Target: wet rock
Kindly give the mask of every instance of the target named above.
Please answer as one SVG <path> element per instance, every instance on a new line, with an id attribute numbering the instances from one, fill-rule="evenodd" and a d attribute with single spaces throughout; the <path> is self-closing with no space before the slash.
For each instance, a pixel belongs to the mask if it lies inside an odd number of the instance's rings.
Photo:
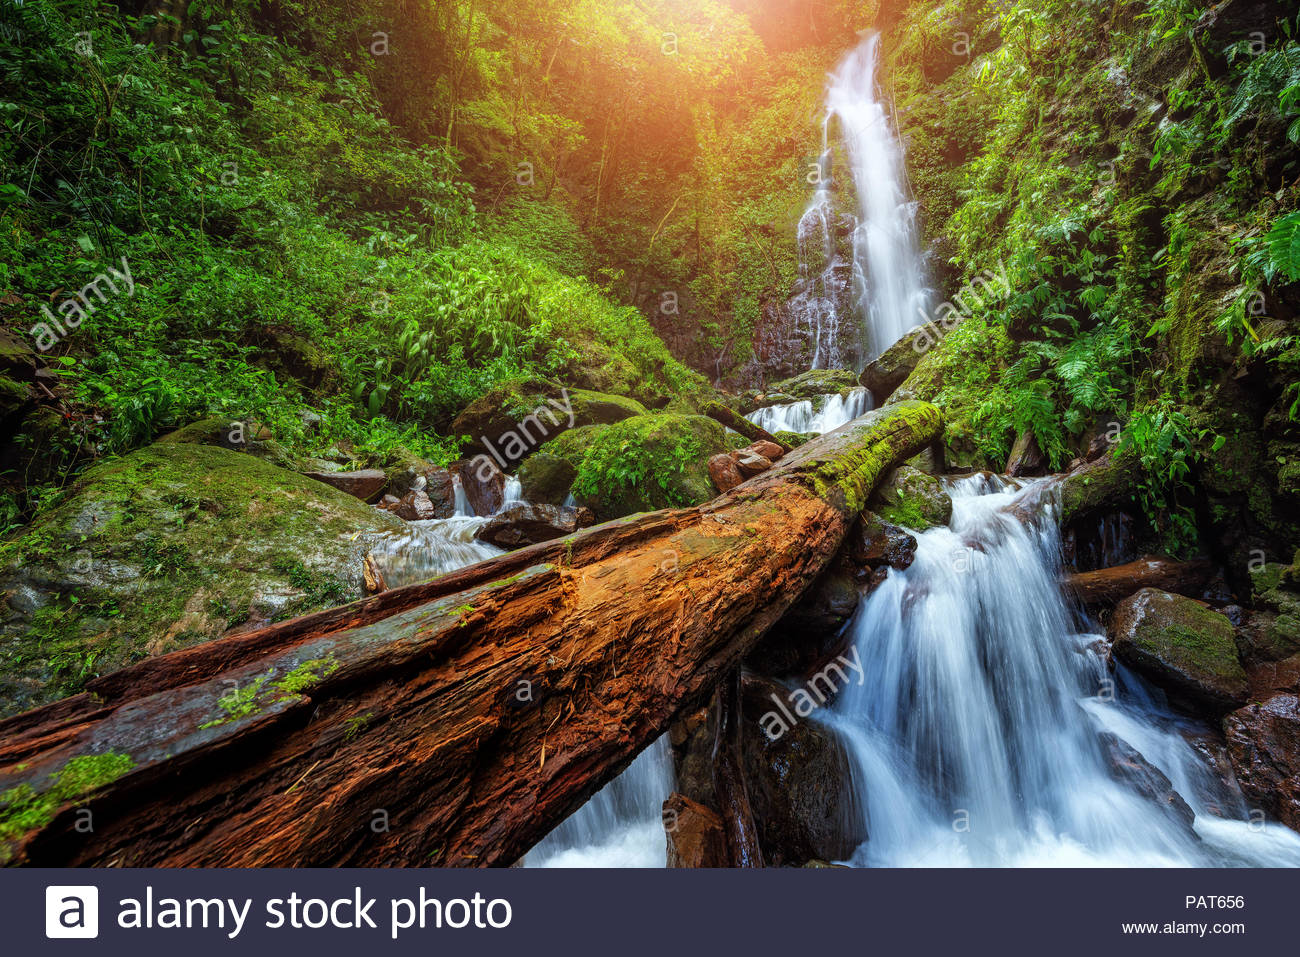
<path id="1" fill-rule="evenodd" d="M 391 512 L 395 506 L 399 505 L 401 500 L 397 496 L 390 494 L 385 494 L 377 505 L 377 507 Z"/>
<path id="2" fill-rule="evenodd" d="M 932 343 L 942 336 L 942 331 L 931 322 L 911 331 L 865 367 L 858 380 L 861 385 L 869 389 L 878 405 L 883 404 L 910 375 Z"/>
<path id="3" fill-rule="evenodd" d="M 482 516 L 490 516 L 499 510 L 504 502 L 505 475 L 493 460 L 486 456 L 479 456 L 471 460 L 454 463 L 451 469 L 459 478 L 469 504 L 475 515 Z"/>
<path id="4" fill-rule="evenodd" d="M 708 460 L 707 467 L 711 480 L 720 493 L 725 493 L 744 481 L 745 477 L 740 471 L 734 458 L 729 453 L 719 453 Z"/>
<path id="5" fill-rule="evenodd" d="M 887 522 L 871 512 L 864 512 L 850 532 L 847 544 L 850 557 L 855 564 L 875 569 L 886 566 L 901 570 L 908 568 L 914 562 L 917 545 L 916 538 L 902 528 Z"/>
<path id="6" fill-rule="evenodd" d="M 1196 815 L 1182 797 L 1175 791 L 1171 782 L 1165 774 L 1146 760 L 1140 753 L 1112 733 L 1101 733 L 1100 740 L 1112 777 L 1129 787 L 1141 796 L 1161 807 L 1194 838 L 1193 822 Z"/>
<path id="7" fill-rule="evenodd" d="M 843 651 L 849 639 L 842 631 L 858 607 L 860 596 L 858 583 L 851 569 L 837 563 L 816 580 L 807 593 L 778 620 L 745 660 L 746 666 L 759 674 L 772 677 L 796 676 L 815 669 L 817 665 Z"/>
<path id="8" fill-rule="evenodd" d="M 408 492 L 392 509 L 393 514 L 406 521 L 420 521 L 433 519 L 438 517 L 437 510 L 429 497 L 423 490 L 418 489 Z"/>
<path id="9" fill-rule="evenodd" d="M 520 480 L 523 500 L 544 504 L 561 505 L 568 498 L 576 473 L 576 467 L 570 461 L 547 452 L 539 452 L 526 459 L 517 471 L 517 476 Z"/>
<path id="10" fill-rule="evenodd" d="M 667 867 L 674 868 L 726 867 L 728 863 L 723 824 L 717 813 L 703 805 L 675 792 L 663 804 L 663 817 L 668 846 Z"/>
<path id="11" fill-rule="evenodd" d="M 363 501 L 371 501 L 386 485 L 389 479 L 384 471 L 376 469 L 366 469 L 354 471 L 311 471 L 303 473 L 308 477 L 324 483 Z"/>
<path id="12" fill-rule="evenodd" d="M 400 499 L 406 497 L 410 491 L 423 490 L 434 506 L 435 518 L 448 518 L 455 514 L 455 490 L 453 475 L 448 469 L 439 467 L 404 449 L 399 449 L 392 453 L 386 463 L 386 473 L 388 480 L 388 492 Z"/>
<path id="13" fill-rule="evenodd" d="M 1261 703 L 1253 703 L 1228 715 L 1223 722 L 1229 754 L 1240 786 L 1253 806 L 1263 809 L 1293 829 L 1300 829 L 1300 698 L 1293 694 L 1278 694 Z"/>
<path id="14" fill-rule="evenodd" d="M 770 391 L 797 399 L 814 399 L 851 390 L 858 385 L 858 376 L 850 370 L 817 369 L 804 372 L 798 375 L 775 384 Z M 768 401 L 763 404 L 774 404 Z"/>
<path id="15" fill-rule="evenodd" d="M 939 480 L 908 465 L 903 465 L 891 472 L 878 487 L 868 502 L 868 508 L 890 523 L 919 531 L 923 531 L 931 527 L 948 525 L 952 512 L 952 501 Z"/>
<path id="16" fill-rule="evenodd" d="M 1116 657 L 1174 695 L 1193 705 L 1218 713 L 1240 706 L 1245 700 L 1248 690 L 1247 678 L 1238 658 L 1233 626 L 1225 616 L 1192 599 L 1145 587 L 1119 604 L 1112 615 L 1110 630 L 1113 651 Z"/>
<path id="17" fill-rule="evenodd" d="M 761 847 L 770 866 L 801 865 L 812 860 L 845 860 L 866 837 L 851 787 L 849 759 L 833 733 L 809 718 L 800 719 L 774 741 L 764 733 L 760 716 L 776 707 L 772 694 L 784 700 L 787 690 L 775 682 L 746 675 L 743 686 L 743 754 L 745 774 Z"/>
<path id="18" fill-rule="evenodd" d="M 405 530 L 401 520 L 324 484 L 242 453 L 206 445 L 163 442 L 95 466 L 80 476 L 61 502 L 8 542 L 0 566 L 0 591 L 10 596 L 0 607 L 0 713 L 14 713 L 80 690 L 84 682 L 146 656 L 185 647 L 282 618 L 343 604 L 363 596 L 363 558 L 385 533 Z"/>
<path id="19" fill-rule="evenodd" d="M 670 729 L 670 740 L 673 748 L 674 770 L 677 791 L 694 801 L 711 807 L 716 805 L 713 781 L 712 753 L 716 729 L 716 707 L 710 706 L 691 712 L 674 722 Z"/>
<path id="20" fill-rule="evenodd" d="M 773 464 L 771 460 L 748 449 L 743 449 L 733 454 L 736 466 L 740 473 L 747 478 L 757 475 L 771 468 Z"/>
<path id="21" fill-rule="evenodd" d="M 513 502 L 503 508 L 477 531 L 475 538 L 501 548 L 513 549 L 562 537 L 594 523 L 594 517 L 589 509 L 527 502 Z"/>

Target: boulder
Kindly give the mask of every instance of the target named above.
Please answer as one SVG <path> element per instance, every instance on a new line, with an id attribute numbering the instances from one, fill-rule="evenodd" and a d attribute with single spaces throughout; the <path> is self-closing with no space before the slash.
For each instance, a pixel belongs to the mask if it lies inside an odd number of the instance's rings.
<path id="1" fill-rule="evenodd" d="M 869 363 L 858 378 L 858 383 L 870 390 L 877 405 L 883 404 L 911 374 L 928 349 L 942 334 L 932 322 L 911 331 Z"/>
<path id="2" fill-rule="evenodd" d="M 813 860 L 844 860 L 866 839 L 852 788 L 850 762 L 836 735 L 810 718 L 799 719 L 775 740 L 768 737 L 760 721 L 763 714 L 776 708 L 772 694 L 785 701 L 786 689 L 776 682 L 747 675 L 743 685 L 743 760 L 750 801 L 764 856 L 770 866 L 798 866 Z"/>
<path id="3" fill-rule="evenodd" d="M 708 460 L 707 467 L 711 480 L 720 493 L 725 493 L 745 481 L 745 477 L 740 471 L 734 458 L 729 453 L 719 453 Z"/>
<path id="4" fill-rule="evenodd" d="M 567 498 L 578 470 L 572 462 L 547 452 L 538 452 L 525 460 L 517 471 L 516 475 L 520 482 L 524 501 L 561 506 Z"/>
<path id="5" fill-rule="evenodd" d="M 1263 809 L 1293 829 L 1300 830 L 1300 698 L 1293 694 L 1277 694 L 1260 703 L 1253 703 L 1230 714 L 1223 720 L 1230 758 L 1240 786 L 1252 805 Z"/>
<path id="6" fill-rule="evenodd" d="M 455 485 L 453 476 L 450 470 L 440 467 L 405 449 L 399 448 L 388 456 L 385 472 L 388 482 L 387 491 L 399 499 L 405 498 L 410 491 L 421 490 L 427 495 L 435 510 L 434 518 L 449 518 L 455 514 Z"/>
<path id="7" fill-rule="evenodd" d="M 363 557 L 385 534 L 404 530 L 401 520 L 324 484 L 243 453 L 203 444 L 160 443 L 88 469 L 54 506 L 0 548 L 0 713 L 15 713 L 78 691 L 86 681 L 139 659 L 363 597 Z"/>
<path id="8" fill-rule="evenodd" d="M 864 512 L 850 533 L 847 545 L 849 556 L 856 565 L 875 569 L 886 566 L 901 570 L 910 566 L 914 560 L 917 546 L 916 538 L 901 528 L 886 522 L 872 512 Z"/>
<path id="9" fill-rule="evenodd" d="M 753 443 L 748 446 L 746 450 L 768 459 L 772 462 L 776 462 L 783 457 L 785 451 L 778 443 L 761 440 Z"/>
<path id="10" fill-rule="evenodd" d="M 548 441 L 572 428 L 597 424 L 609 424 L 647 413 L 646 407 L 634 399 L 577 388 L 566 388 L 555 382 L 538 378 L 523 378 L 497 386 L 470 404 L 457 415 L 451 426 L 452 434 L 469 436 L 471 441 L 465 450 L 470 454 L 487 453 L 498 456 L 508 463 L 518 462 L 537 450 Z"/>
<path id="11" fill-rule="evenodd" d="M 868 507 L 888 523 L 919 531 L 948 524 L 952 513 L 952 502 L 941 481 L 911 466 L 903 465 L 896 469 L 882 481 L 868 502 Z"/>
<path id="12" fill-rule="evenodd" d="M 708 467 L 709 458 L 728 449 L 724 427 L 709 417 L 671 413 L 636 416 L 609 426 L 598 427 L 583 444 L 572 493 L 578 503 L 590 508 L 600 522 L 638 512 L 702 504 L 717 495 Z M 567 458 L 567 435 L 550 444 L 544 450 Z"/>
<path id="13" fill-rule="evenodd" d="M 764 405 L 774 404 L 779 401 L 788 401 L 818 398 L 827 395 L 850 391 L 858 385 L 858 376 L 850 370 L 821 370 L 815 369 L 800 374 L 775 384 L 770 391 L 779 395 L 775 398 L 769 394 L 763 401 Z"/>
<path id="14" fill-rule="evenodd" d="M 503 505 L 505 497 L 505 475 L 490 457 L 483 455 L 470 460 L 453 463 L 451 470 L 459 479 L 470 507 L 476 516 L 489 516 L 495 514 Z"/>
<path id="15" fill-rule="evenodd" d="M 721 819 L 713 810 L 678 793 L 673 793 L 663 804 L 663 818 L 667 841 L 667 867 L 672 868 L 714 868 L 727 866 L 728 860 L 725 844 L 725 835 Z"/>
<path id="16" fill-rule="evenodd" d="M 417 521 L 430 520 L 439 517 L 437 510 L 430 498 L 423 489 L 416 489 L 409 492 L 392 507 L 391 511 L 398 517 L 406 521 Z"/>
<path id="17" fill-rule="evenodd" d="M 770 469 L 773 464 L 771 460 L 747 448 L 731 453 L 739 472 L 746 478 L 752 477 Z"/>
<path id="18" fill-rule="evenodd" d="M 1238 707 L 1246 700 L 1249 682 L 1238 658 L 1233 625 L 1225 616 L 1192 599 L 1145 587 L 1116 606 L 1110 624 L 1113 655 L 1174 695 L 1193 705 L 1218 713 Z"/>
<path id="19" fill-rule="evenodd" d="M 384 471 L 376 469 L 367 469 L 354 471 L 312 471 L 303 473 L 308 477 L 324 483 L 363 501 L 370 501 L 382 491 L 387 484 L 388 478 Z"/>
<path id="20" fill-rule="evenodd" d="M 562 537 L 594 523 L 594 517 L 589 509 L 527 502 L 514 502 L 505 506 L 476 532 L 475 538 L 504 549 L 513 549 Z"/>

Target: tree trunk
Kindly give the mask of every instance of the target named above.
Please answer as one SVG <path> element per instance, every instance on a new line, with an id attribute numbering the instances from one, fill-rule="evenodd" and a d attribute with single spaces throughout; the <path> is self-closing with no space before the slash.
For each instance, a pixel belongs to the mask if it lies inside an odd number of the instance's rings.
<path id="1" fill-rule="evenodd" d="M 790 446 L 780 441 L 771 434 L 740 415 L 718 403 L 714 402 L 707 405 L 705 409 L 705 414 L 727 427 L 737 432 L 752 442 L 761 441 L 768 441 L 778 445 L 786 452 L 790 452 Z"/>
<path id="2" fill-rule="evenodd" d="M 1143 588 L 1150 587 L 1199 599 L 1213 572 L 1211 562 L 1204 560 L 1181 562 L 1166 558 L 1147 556 L 1135 562 L 1094 571 L 1068 574 L 1063 582 L 1085 606 L 1094 607 L 1115 604 Z"/>
<path id="3" fill-rule="evenodd" d="M 737 668 L 722 681 L 717 693 L 717 714 L 713 762 L 713 783 L 721 813 L 729 865 L 736 867 L 763 867 L 764 863 L 745 781 L 741 752 L 741 670 Z"/>
<path id="4" fill-rule="evenodd" d="M 879 478 L 938 436 L 941 415 L 926 403 L 901 403 L 863 417 L 786 455 L 775 467 L 704 506 L 635 516 L 502 556 L 422 584 L 393 589 L 351 605 L 147 660 L 93 682 L 82 695 L 0 722 L 0 789 L 11 801 L 0 812 L 0 858 L 18 864 L 147 866 L 508 865 L 623 769 L 682 712 L 698 707 L 830 561 Z"/>

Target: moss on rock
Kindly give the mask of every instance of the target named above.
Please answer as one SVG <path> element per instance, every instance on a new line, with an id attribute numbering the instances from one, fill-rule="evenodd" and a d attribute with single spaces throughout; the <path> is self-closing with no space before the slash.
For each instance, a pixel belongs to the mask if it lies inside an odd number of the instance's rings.
<path id="1" fill-rule="evenodd" d="M 847 393 L 858 386 L 858 375 L 850 370 L 822 370 L 814 369 L 775 384 L 770 391 L 796 399 L 816 399 L 827 395 Z M 773 404 L 770 394 L 764 404 Z"/>
<path id="2" fill-rule="evenodd" d="M 578 465 L 572 492 L 579 503 L 592 509 L 599 519 L 605 520 L 641 511 L 701 504 L 717 494 L 707 471 L 707 459 L 728 449 L 724 427 L 712 419 L 695 415 L 664 413 L 634 417 L 610 426 L 590 436 Z"/>
<path id="3" fill-rule="evenodd" d="M 939 480 L 909 465 L 902 465 L 884 479 L 868 503 L 868 507 L 889 523 L 917 531 L 937 526 L 947 526 L 952 514 L 952 501 Z"/>
<path id="4" fill-rule="evenodd" d="M 1225 616 L 1192 599 L 1146 587 L 1119 604 L 1113 614 L 1110 630 L 1116 657 L 1187 701 L 1218 713 L 1244 704 L 1248 689 L 1247 678 L 1239 660 L 1233 625 Z"/>
<path id="5" fill-rule="evenodd" d="M 8 714 L 78 691 L 87 680 L 143 658 L 215 638 L 239 626 L 249 627 L 360 598 L 363 590 L 362 564 L 365 553 L 383 531 L 402 532 L 405 523 L 326 485 L 242 453 L 204 445 L 163 442 L 88 470 L 59 505 L 0 547 L 0 589 L 6 596 L 0 627 L 0 698 Z"/>

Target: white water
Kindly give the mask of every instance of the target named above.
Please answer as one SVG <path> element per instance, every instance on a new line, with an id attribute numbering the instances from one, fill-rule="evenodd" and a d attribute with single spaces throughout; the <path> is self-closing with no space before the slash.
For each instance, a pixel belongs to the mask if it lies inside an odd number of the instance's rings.
<path id="1" fill-rule="evenodd" d="M 851 863 L 875 866 L 1025 866 L 1300 865 L 1300 836 L 1280 826 L 1247 823 L 1248 810 L 1235 787 L 1219 782 L 1180 733 L 1180 725 L 1135 676 L 1121 671 L 1116 694 L 1095 636 L 1076 634 L 1058 586 L 1059 535 L 1049 513 L 1031 530 L 1001 510 L 1018 494 L 977 477 L 955 484 L 952 526 L 921 533 L 913 566 L 890 574 L 862 605 L 850 627 L 866 675 L 852 678 L 830 717 L 853 756 L 855 786 L 869 836 Z M 1112 777 L 1098 734 L 1111 731 L 1161 770 L 1196 814 L 1193 835 L 1172 814 Z"/>
<path id="2" fill-rule="evenodd" d="M 641 753 L 623 773 L 607 785 L 531 850 L 522 861 L 525 867 L 574 867 L 661 868 L 666 865 L 667 844 L 662 815 L 662 805 L 674 789 L 673 763 L 666 734 Z"/>
<path id="3" fill-rule="evenodd" d="M 924 320 L 929 297 L 923 263 L 918 251 L 915 203 L 909 199 L 906 186 L 903 149 L 876 89 L 879 37 L 872 33 L 839 64 L 829 80 L 826 96 L 827 112 L 823 128 L 823 149 L 829 157 L 832 120 L 836 120 L 847 151 L 857 202 L 857 224 L 853 234 L 853 276 L 858 312 L 867 319 L 868 359 L 879 354 Z M 819 229 L 829 245 L 831 233 L 831 184 L 825 177 L 799 225 L 800 251 Z M 826 334 L 818 333 L 817 354 L 830 358 L 837 343 L 843 342 L 842 317 L 830 314 L 824 319 Z"/>
<path id="4" fill-rule="evenodd" d="M 504 553 L 503 549 L 475 540 L 474 536 L 489 519 L 475 515 L 458 476 L 453 475 L 454 501 L 454 515 L 450 518 L 408 522 L 403 532 L 386 536 L 371 552 L 389 588 L 422 582 Z M 505 485 L 504 505 L 521 499 L 521 485 L 518 479 L 508 476 Z"/>
<path id="5" fill-rule="evenodd" d="M 804 400 L 786 404 L 763 407 L 749 414 L 747 418 L 756 425 L 770 433 L 781 431 L 824 434 L 864 414 L 871 409 L 871 395 L 864 387 L 849 391 L 847 398 L 834 394 L 823 397 L 824 403 L 820 411 L 815 410 L 813 400 Z"/>

